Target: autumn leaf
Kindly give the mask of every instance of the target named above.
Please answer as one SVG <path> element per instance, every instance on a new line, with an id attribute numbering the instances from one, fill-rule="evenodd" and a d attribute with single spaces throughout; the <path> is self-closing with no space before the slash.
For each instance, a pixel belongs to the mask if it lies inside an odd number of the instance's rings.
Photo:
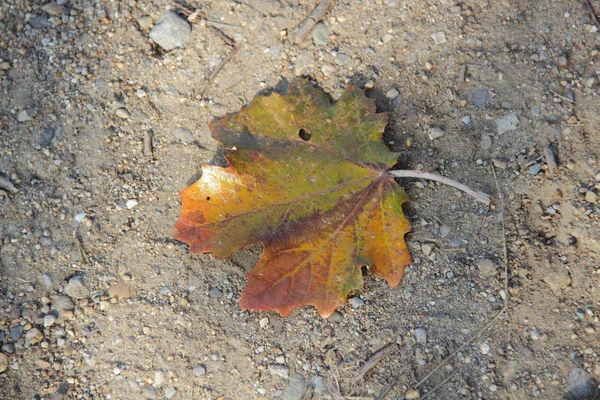
<path id="1" fill-rule="evenodd" d="M 250 274 L 240 302 L 241 307 L 258 310 L 276 310 L 285 316 L 296 306 L 313 305 L 326 318 L 339 306 L 344 304 L 349 293 L 363 286 L 361 266 L 367 265 L 375 275 L 385 278 L 392 287 L 398 285 L 411 259 L 403 237 L 410 228 L 401 208 L 407 198 L 403 189 L 385 172 L 396 162 L 397 154 L 390 151 L 381 140 L 388 115 L 375 112 L 374 100 L 368 99 L 359 88 L 348 86 L 333 105 L 325 93 L 303 80 L 291 83 L 287 93 L 256 97 L 248 107 L 211 124 L 212 136 L 227 148 L 228 168 L 204 164 L 201 178 L 181 193 L 182 207 L 181 215 L 175 226 L 175 238 L 188 243 L 192 252 L 212 252 L 218 257 L 225 257 L 251 244 L 262 242 L 265 250 Z"/>

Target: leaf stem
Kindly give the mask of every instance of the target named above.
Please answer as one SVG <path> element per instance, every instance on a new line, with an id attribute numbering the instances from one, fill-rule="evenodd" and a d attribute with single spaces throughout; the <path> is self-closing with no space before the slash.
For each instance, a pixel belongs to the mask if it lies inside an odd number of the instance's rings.
<path id="1" fill-rule="evenodd" d="M 386 172 L 391 176 L 395 178 L 411 178 L 426 179 L 436 181 L 451 186 L 468 194 L 486 205 L 490 205 L 490 196 L 487 194 L 469 187 L 453 179 L 436 174 L 428 172 L 416 170 L 392 170 Z"/>

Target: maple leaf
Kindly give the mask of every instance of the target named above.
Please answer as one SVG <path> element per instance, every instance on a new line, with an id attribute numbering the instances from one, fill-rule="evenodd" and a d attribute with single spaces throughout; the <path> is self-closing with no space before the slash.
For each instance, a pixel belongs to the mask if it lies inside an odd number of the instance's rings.
<path id="1" fill-rule="evenodd" d="M 411 259 L 403 237 L 410 228 L 401 208 L 407 198 L 405 191 L 386 172 L 398 157 L 382 143 L 382 134 L 387 122 L 387 113 L 375 113 L 374 100 L 367 98 L 359 88 L 348 86 L 333 105 L 325 93 L 304 80 L 291 83 L 285 96 L 276 93 L 255 98 L 248 107 L 211 124 L 212 136 L 227 148 L 228 168 L 204 164 L 201 178 L 181 193 L 182 207 L 181 215 L 175 226 L 175 238 L 188 243 L 192 252 L 212 252 L 218 257 L 225 257 L 251 244 L 263 242 L 264 250 L 257 264 L 250 273 L 240 301 L 240 307 L 261 310 L 276 310 L 285 316 L 296 306 L 313 305 L 326 318 L 340 305 L 344 304 L 349 293 L 363 286 L 361 266 L 368 265 L 375 275 L 385 278 L 392 287 L 398 285 Z"/>

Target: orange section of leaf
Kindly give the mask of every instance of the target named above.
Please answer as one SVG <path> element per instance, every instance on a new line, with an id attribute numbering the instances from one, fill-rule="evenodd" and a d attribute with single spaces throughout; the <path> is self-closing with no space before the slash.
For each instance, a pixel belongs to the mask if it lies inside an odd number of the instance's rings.
<path id="1" fill-rule="evenodd" d="M 376 114 L 373 100 L 367 99 L 359 89 L 352 87 L 346 89 L 338 102 L 332 105 L 325 94 L 304 80 L 292 84 L 285 95 L 273 94 L 267 97 L 256 97 L 246 109 L 211 124 L 212 135 L 231 150 L 227 156 L 229 167 L 204 166 L 202 177 L 181 193 L 182 213 L 175 226 L 175 237 L 188 243 L 192 252 L 211 252 L 222 258 L 253 243 L 264 243 L 264 251 L 258 263 L 249 275 L 240 304 L 245 309 L 276 310 L 285 315 L 297 306 L 314 305 L 324 318 L 345 302 L 348 293 L 362 287 L 361 265 L 369 265 L 375 274 L 384 278 L 394 287 L 399 283 L 404 269 L 411 261 L 403 235 L 411 229 L 402 212 L 402 203 L 407 200 L 404 190 L 384 173 L 397 158 L 382 144 L 381 137 L 386 121 L 386 114 Z"/>

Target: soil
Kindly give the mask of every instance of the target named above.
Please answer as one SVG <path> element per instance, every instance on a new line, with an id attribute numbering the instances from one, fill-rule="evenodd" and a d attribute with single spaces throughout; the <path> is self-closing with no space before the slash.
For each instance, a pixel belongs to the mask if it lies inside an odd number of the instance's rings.
<path id="1" fill-rule="evenodd" d="M 180 5 L 167 1 L 72 0 L 44 7 L 41 1 L 6 0 L 0 6 L 0 175 L 17 187 L 0 189 L 0 399 L 128 399 L 379 398 L 388 390 L 386 398 L 473 399 L 596 399 L 600 374 L 600 227 L 600 167 L 599 58 L 600 34 L 584 2 L 564 1 L 339 0 L 300 45 L 294 42 L 295 29 L 315 5 L 315 1 L 205 1 Z M 404 208 L 413 228 L 407 239 L 414 259 L 397 289 L 365 272 L 365 286 L 355 300 L 324 321 L 312 307 L 297 308 L 288 316 L 240 309 L 238 303 L 247 275 L 263 250 L 255 245 L 224 259 L 190 253 L 187 246 L 170 238 L 180 211 L 179 192 L 198 178 L 203 164 L 224 165 L 223 152 L 209 134 L 208 123 L 247 105 L 254 96 L 285 88 L 285 82 L 307 76 L 336 99 L 347 84 L 362 86 L 391 119 L 384 138 L 399 155 L 399 167 L 436 172 L 493 195 L 493 207 L 487 207 L 452 188 L 424 181 L 402 180 L 412 201 Z M 184 46 L 166 53 L 149 39 L 149 29 L 171 8 L 184 17 L 197 8 L 201 11 Z M 368 358 L 392 343 L 398 347 L 356 381 L 347 380 Z M 201 94 L 210 74 L 233 49 L 208 27 L 217 27 L 241 47 Z M 508 307 L 482 335 L 466 343 L 504 309 Z M 421 381 L 455 350 L 467 344 L 425 380 Z M 503 266 L 504 243 L 508 252 L 508 283 Z M 548 148 L 556 156 L 555 168 L 544 151 Z M 150 136 L 153 152 L 144 151 Z"/>

